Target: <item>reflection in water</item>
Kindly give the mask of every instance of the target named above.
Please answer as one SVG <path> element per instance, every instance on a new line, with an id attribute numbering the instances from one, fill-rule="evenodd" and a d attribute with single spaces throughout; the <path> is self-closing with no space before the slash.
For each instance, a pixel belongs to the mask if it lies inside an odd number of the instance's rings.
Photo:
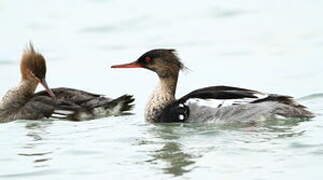
<path id="1" fill-rule="evenodd" d="M 222 148 L 230 147 L 229 151 L 236 148 L 240 150 L 244 149 L 250 152 L 262 152 L 268 150 L 260 146 L 258 147 L 249 147 L 253 144 L 257 144 L 262 143 L 266 146 L 274 141 L 295 137 L 302 137 L 307 132 L 304 130 L 298 130 L 294 129 L 302 122 L 307 121 L 307 119 L 286 119 L 282 121 L 270 121 L 257 124 L 252 124 L 248 123 L 244 124 L 236 123 L 220 125 L 210 124 L 207 126 L 199 124 L 180 125 L 178 124 L 163 124 L 157 125 L 148 130 L 150 136 L 148 141 L 145 141 L 139 145 L 158 147 L 157 149 L 145 151 L 151 158 L 145 162 L 157 167 L 158 169 L 162 169 L 165 174 L 169 174 L 175 176 L 181 176 L 192 171 L 196 162 L 208 153 L 216 153 L 219 144 L 226 144 Z M 194 146 L 194 150 L 189 148 L 197 138 L 197 143 L 205 144 L 202 146 Z M 190 138 L 190 142 L 185 146 L 185 138 L 193 135 L 194 139 Z M 240 149 L 236 147 L 240 145 Z"/>
<path id="2" fill-rule="evenodd" d="M 156 161 L 163 161 L 167 163 L 167 167 L 163 168 L 164 172 L 168 174 L 171 174 L 175 176 L 180 176 L 187 172 L 191 171 L 186 169 L 184 169 L 188 166 L 195 163 L 192 159 L 192 155 L 183 152 L 181 148 L 179 143 L 173 142 L 166 142 L 161 149 L 156 151 L 151 155 L 154 158 L 146 162 L 150 162 L 153 163 Z"/>
<path id="3" fill-rule="evenodd" d="M 43 163 L 48 161 L 52 159 L 52 158 L 48 156 L 54 152 L 49 151 L 41 152 L 40 152 L 36 149 L 39 149 L 39 146 L 44 145 L 43 138 L 42 136 L 49 134 L 46 130 L 47 127 L 52 124 L 50 121 L 41 122 L 35 121 L 32 122 L 28 122 L 25 127 L 28 131 L 26 136 L 31 137 L 31 141 L 27 141 L 27 142 L 23 147 L 23 151 L 29 151 L 31 152 L 26 152 L 18 153 L 19 156 L 30 157 L 34 158 L 33 159 L 33 163 L 36 165 L 33 167 L 45 167 L 48 165 Z M 39 163 L 42 163 L 40 166 Z"/>
<path id="4" fill-rule="evenodd" d="M 26 153 L 18 153 L 18 155 L 25 156 L 41 156 L 53 153 L 51 152 L 45 152 L 43 153 L 34 153 L 30 154 Z"/>
<path id="5" fill-rule="evenodd" d="M 181 135 L 176 133 L 176 125 L 159 125 L 149 130 L 155 139 L 156 137 L 159 145 L 160 143 L 162 146 L 156 150 L 152 151 L 149 151 L 149 155 L 152 159 L 145 161 L 154 165 L 158 165 L 158 168 L 161 168 L 166 174 L 170 174 L 174 176 L 180 176 L 186 173 L 191 171 L 191 169 L 187 169 L 188 166 L 194 164 L 193 155 L 183 152 L 182 146 L 179 142 Z M 157 144 L 153 141 L 147 142 L 151 144 Z M 165 166 L 167 167 L 160 167 Z"/>

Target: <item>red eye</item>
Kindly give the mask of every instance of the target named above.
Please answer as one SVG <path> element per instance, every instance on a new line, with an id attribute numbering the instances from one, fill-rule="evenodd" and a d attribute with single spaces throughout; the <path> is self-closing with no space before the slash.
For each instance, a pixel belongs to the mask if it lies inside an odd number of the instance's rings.
<path id="1" fill-rule="evenodd" d="M 151 57 L 145 57 L 145 61 L 146 63 L 150 63 L 152 61 Z"/>

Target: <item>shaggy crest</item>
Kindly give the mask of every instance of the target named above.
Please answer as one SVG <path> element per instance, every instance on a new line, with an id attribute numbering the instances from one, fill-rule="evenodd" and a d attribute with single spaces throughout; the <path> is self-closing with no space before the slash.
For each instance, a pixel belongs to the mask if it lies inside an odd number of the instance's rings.
<path id="1" fill-rule="evenodd" d="M 24 51 L 21 61 L 21 65 L 20 65 L 22 76 L 24 79 L 28 79 L 30 77 L 30 73 L 40 80 L 45 78 L 46 74 L 46 64 L 45 59 L 41 54 L 36 52 L 31 42 L 30 41 L 29 45 Z"/>

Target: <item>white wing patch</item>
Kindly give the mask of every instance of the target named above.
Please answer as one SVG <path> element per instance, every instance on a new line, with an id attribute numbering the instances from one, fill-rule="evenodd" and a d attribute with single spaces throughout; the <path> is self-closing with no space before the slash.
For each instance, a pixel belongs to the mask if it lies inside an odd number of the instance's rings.
<path id="1" fill-rule="evenodd" d="M 54 113 L 57 114 L 66 115 L 70 115 L 74 113 L 74 111 L 66 110 L 55 110 Z"/>
<path id="2" fill-rule="evenodd" d="M 255 94 L 253 95 L 257 97 L 255 98 L 249 98 L 231 99 L 208 99 L 192 98 L 188 99 L 184 104 L 188 106 L 193 105 L 193 104 L 199 106 L 205 106 L 214 108 L 227 107 L 225 106 L 240 105 L 247 104 L 253 101 L 261 99 L 268 97 L 268 94 Z"/>
<path id="3" fill-rule="evenodd" d="M 183 121 L 185 118 L 186 117 L 182 114 L 181 113 L 178 117 L 179 120 Z"/>
<path id="4" fill-rule="evenodd" d="M 64 119 L 68 117 L 68 116 L 73 114 L 75 113 L 74 111 L 66 110 L 55 110 L 51 116 L 51 117 L 60 119 Z"/>

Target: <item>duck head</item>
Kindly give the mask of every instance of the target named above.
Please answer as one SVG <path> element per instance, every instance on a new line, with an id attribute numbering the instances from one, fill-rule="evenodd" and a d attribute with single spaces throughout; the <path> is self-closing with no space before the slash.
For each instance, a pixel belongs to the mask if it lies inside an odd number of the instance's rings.
<path id="1" fill-rule="evenodd" d="M 135 61 L 130 63 L 118 65 L 111 66 L 111 68 L 144 68 L 152 71 L 157 73 L 160 78 L 166 78 L 172 76 L 177 76 L 179 71 L 184 68 L 184 66 L 181 62 L 179 58 L 177 57 L 176 52 L 174 49 L 154 49 L 145 53 L 141 56 Z"/>
<path id="2" fill-rule="evenodd" d="M 45 59 L 41 54 L 36 52 L 33 47 L 31 43 L 28 48 L 25 51 L 22 57 L 21 61 L 20 68 L 22 79 L 24 81 L 33 81 L 41 84 L 45 89 L 51 97 L 55 98 L 55 95 L 49 87 L 46 81 L 46 63 Z"/>

